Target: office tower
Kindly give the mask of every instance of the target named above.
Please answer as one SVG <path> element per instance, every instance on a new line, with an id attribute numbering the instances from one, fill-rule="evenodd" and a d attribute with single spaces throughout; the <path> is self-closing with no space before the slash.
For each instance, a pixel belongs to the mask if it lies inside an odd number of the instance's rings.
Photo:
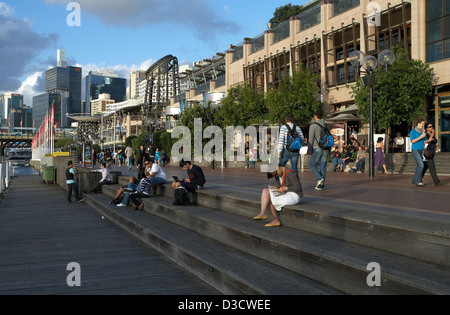
<path id="1" fill-rule="evenodd" d="M 14 108 L 19 109 L 23 107 L 23 95 L 19 94 L 11 93 L 7 93 L 0 95 L 0 113 L 1 119 L 8 119 L 10 110 Z"/>
<path id="2" fill-rule="evenodd" d="M 57 55 L 57 67 L 63 67 L 63 68 L 67 67 L 67 63 L 65 59 L 65 51 L 63 50 L 58 50 Z"/>
<path id="3" fill-rule="evenodd" d="M 126 100 L 127 86 L 127 80 L 123 78 L 119 78 L 117 74 L 112 71 L 101 69 L 103 70 L 92 71 L 86 76 L 85 81 L 85 106 L 84 113 L 91 113 L 91 101 L 94 100 L 99 99 L 99 95 L 104 94 L 109 94 L 113 100 L 117 103 L 122 102 Z"/>
<path id="4" fill-rule="evenodd" d="M 143 98 L 144 94 L 140 92 L 140 87 L 139 89 L 141 82 L 147 81 L 146 80 L 146 71 L 140 70 L 132 70 L 129 77 L 129 90 L 128 95 L 129 93 L 129 98 L 132 99 Z"/>
<path id="5" fill-rule="evenodd" d="M 54 68 L 50 69 L 45 72 L 45 89 L 46 93 L 33 98 L 33 118 L 36 127 L 39 127 L 42 123 L 48 110 L 51 109 L 52 104 L 55 104 L 55 122 L 61 127 L 70 127 L 71 121 L 67 118 L 66 114 L 74 114 L 82 112 L 81 103 L 82 69 L 79 67 L 67 66 L 65 59 L 65 52 L 62 50 L 58 50 L 57 62 L 58 66 Z"/>

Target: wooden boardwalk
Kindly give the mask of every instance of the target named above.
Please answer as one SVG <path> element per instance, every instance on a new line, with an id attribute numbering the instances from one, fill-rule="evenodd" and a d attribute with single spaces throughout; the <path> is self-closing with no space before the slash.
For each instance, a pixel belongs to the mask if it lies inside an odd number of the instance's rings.
<path id="1" fill-rule="evenodd" d="M 20 175 L 14 179 L 0 206 L 0 295 L 65 295 L 69 294 L 92 295 L 118 294 L 123 295 L 214 295 L 218 292 L 139 241 L 114 224 L 104 219 L 93 209 L 82 203 L 66 204 L 66 191 L 55 185 L 48 185 L 41 182 L 41 177 L 37 175 Z M 72 262 L 79 263 L 81 286 L 68 287 L 67 279 L 74 269 L 67 270 L 68 264 Z"/>

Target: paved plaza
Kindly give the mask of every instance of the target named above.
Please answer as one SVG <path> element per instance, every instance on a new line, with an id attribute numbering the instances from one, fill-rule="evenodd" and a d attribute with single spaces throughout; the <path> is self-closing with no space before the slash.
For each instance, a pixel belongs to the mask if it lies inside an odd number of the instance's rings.
<path id="1" fill-rule="evenodd" d="M 57 186 L 42 183 L 40 176 L 29 170 L 19 169 L 0 205 L 0 294 L 128 294 L 201 295 L 219 294 L 215 290 L 107 220 L 102 219 L 101 215 L 84 203 L 65 204 L 66 191 Z M 326 189 L 322 191 L 314 190 L 316 181 L 311 172 L 305 172 L 299 174 L 305 194 L 302 203 L 320 204 L 328 208 L 343 206 L 359 207 L 365 211 L 381 213 L 388 221 L 391 214 L 423 218 L 424 222 L 450 223 L 450 210 L 448 206 L 448 198 L 450 190 L 450 176 L 441 176 L 442 186 L 435 187 L 428 175 L 424 178 L 425 187 L 416 187 L 411 184 L 412 175 L 387 175 L 379 174 L 371 181 L 366 174 L 342 173 L 329 172 L 327 176 Z M 204 167 L 208 188 L 223 188 L 241 193 L 257 194 L 268 185 L 265 174 L 253 169 L 211 169 Z M 66 281 L 70 272 L 66 266 L 72 262 L 79 263 L 82 267 L 81 287 L 69 287 Z M 180 167 L 168 166 L 166 170 L 168 176 L 184 177 L 185 173 Z M 137 175 L 137 169 L 113 166 L 111 170 L 122 172 L 122 176 Z M 260 209 L 254 209 L 256 215 Z"/>

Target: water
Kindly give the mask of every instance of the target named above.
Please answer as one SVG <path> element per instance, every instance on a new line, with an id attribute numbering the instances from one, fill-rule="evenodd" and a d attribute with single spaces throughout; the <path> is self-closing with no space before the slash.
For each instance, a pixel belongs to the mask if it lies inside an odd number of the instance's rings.
<path id="1" fill-rule="evenodd" d="M 37 175 L 39 174 L 36 170 L 29 166 L 28 167 L 22 166 L 14 166 L 14 174 L 15 176 L 24 175 Z"/>

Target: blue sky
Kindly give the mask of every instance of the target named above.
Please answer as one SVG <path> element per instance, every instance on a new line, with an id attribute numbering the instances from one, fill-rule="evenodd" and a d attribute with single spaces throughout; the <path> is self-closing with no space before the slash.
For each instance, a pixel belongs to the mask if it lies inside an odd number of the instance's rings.
<path id="1" fill-rule="evenodd" d="M 32 105 L 31 97 L 43 92 L 44 71 L 56 65 L 56 49 L 64 49 L 69 64 L 83 66 L 83 77 L 91 70 L 102 68 L 115 70 L 122 77 L 126 77 L 131 69 L 139 69 L 146 70 L 152 63 L 169 54 L 176 56 L 181 64 L 190 64 L 212 56 L 227 49 L 228 44 L 241 43 L 245 37 L 255 37 L 267 30 L 267 24 L 276 8 L 288 4 L 305 4 L 307 0 L 286 1 L 282 0 L 98 0 L 76 0 L 80 7 L 81 26 L 71 26 L 67 25 L 67 17 L 73 12 L 67 10 L 68 0 L 0 0 L 0 89 L 0 93 L 13 92 L 24 94 L 26 105 Z"/>

